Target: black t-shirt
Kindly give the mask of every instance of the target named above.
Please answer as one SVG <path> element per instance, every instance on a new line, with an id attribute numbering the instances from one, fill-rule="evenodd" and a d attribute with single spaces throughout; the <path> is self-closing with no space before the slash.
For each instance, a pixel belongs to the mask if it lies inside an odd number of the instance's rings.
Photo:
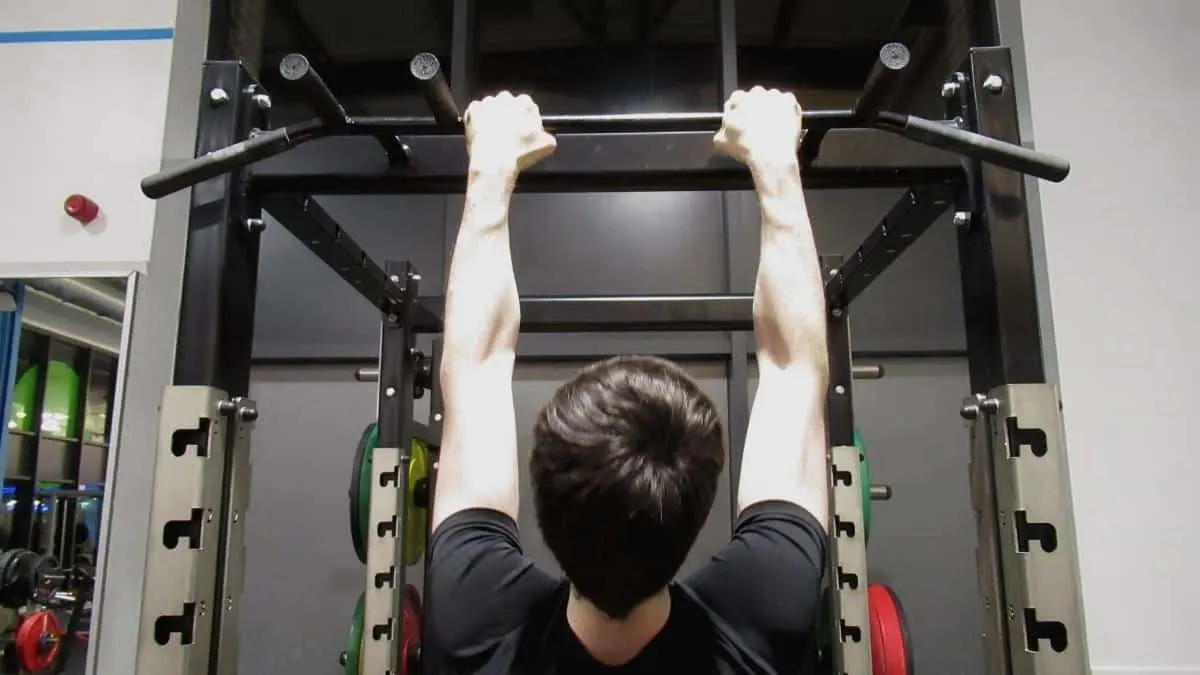
<path id="1" fill-rule="evenodd" d="M 424 674 L 567 675 L 620 672 L 624 674 L 713 673 L 723 675 L 805 673 L 813 653 L 812 634 L 818 611 L 826 542 L 822 527 L 808 511 L 788 502 L 763 502 L 746 509 L 737 521 L 731 542 L 698 571 L 670 585 L 671 608 L 667 624 L 631 662 L 619 667 L 607 667 L 594 660 L 570 630 L 565 616 L 570 583 L 538 568 L 521 553 L 516 523 L 507 515 L 485 508 L 456 513 L 440 525 L 431 542 L 423 656 Z"/>

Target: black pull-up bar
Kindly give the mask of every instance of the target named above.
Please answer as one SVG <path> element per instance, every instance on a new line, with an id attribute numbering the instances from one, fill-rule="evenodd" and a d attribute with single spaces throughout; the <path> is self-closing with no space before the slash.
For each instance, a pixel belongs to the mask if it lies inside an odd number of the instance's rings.
<path id="1" fill-rule="evenodd" d="M 286 56 L 280 61 L 279 69 L 281 77 L 286 86 L 290 88 L 306 103 L 312 108 L 329 133 L 335 132 L 348 124 L 351 120 L 349 114 L 304 55 L 294 53 Z M 380 132 L 373 135 L 387 154 L 390 165 L 407 165 L 409 153 L 407 147 L 391 134 Z"/>
<path id="2" fill-rule="evenodd" d="M 439 62 L 433 54 L 422 53 L 410 61 L 410 71 L 431 108 L 435 118 L 351 118 L 306 59 L 298 55 L 286 56 L 280 70 L 317 112 L 318 119 L 262 133 L 246 141 L 203 155 L 148 177 L 141 182 L 142 192 L 153 200 L 286 151 L 303 142 L 329 135 L 372 135 L 381 141 L 394 163 L 408 155 L 395 134 L 462 133 L 462 119 Z M 1071 166 L 1066 160 L 919 117 L 877 110 L 882 98 L 876 93 L 909 63 L 907 51 L 889 44 L 881 50 L 880 58 L 854 111 L 804 111 L 803 124 L 810 137 L 805 143 L 819 144 L 825 130 L 872 127 L 895 133 L 907 139 L 1058 183 L 1067 177 Z M 564 134 L 717 130 L 723 117 L 720 112 L 619 115 L 545 115 L 542 120 L 549 131 Z"/>

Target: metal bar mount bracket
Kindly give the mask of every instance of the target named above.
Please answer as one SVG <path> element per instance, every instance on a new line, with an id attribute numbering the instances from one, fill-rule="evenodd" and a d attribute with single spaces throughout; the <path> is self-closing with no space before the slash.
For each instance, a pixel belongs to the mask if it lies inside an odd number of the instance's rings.
<path id="1" fill-rule="evenodd" d="M 854 442 L 854 417 L 852 401 L 853 372 L 848 314 L 844 308 L 830 306 L 827 318 L 827 335 L 830 375 L 827 410 L 828 417 L 830 497 L 830 517 L 829 530 L 831 541 L 827 579 L 834 599 L 831 609 L 832 663 L 837 673 L 867 673 L 871 670 L 870 625 L 867 598 L 867 553 L 860 470 L 860 453 Z M 823 274 L 830 279 L 844 262 L 840 257 L 824 255 L 821 259 Z"/>
<path id="2" fill-rule="evenodd" d="M 385 264 L 386 282 L 390 289 L 388 295 L 396 300 L 382 313 L 378 402 L 379 441 L 372 455 L 372 477 L 370 503 L 370 530 L 367 540 L 367 561 L 364 594 L 364 634 L 361 672 L 365 675 L 387 675 L 401 672 L 407 664 L 398 663 L 403 630 L 403 602 L 406 580 L 404 556 L 405 524 L 408 482 L 406 478 L 411 454 L 411 443 L 414 430 L 413 410 L 418 368 L 414 325 L 418 308 L 416 299 L 421 278 L 416 269 L 407 262 Z"/>
<path id="3" fill-rule="evenodd" d="M 961 412 L 971 423 L 973 441 L 972 488 L 982 532 L 990 533 L 990 546 L 980 548 L 980 581 L 986 597 L 990 584 L 1000 579 L 1000 595 L 985 603 L 985 650 L 990 675 L 1013 673 L 1044 675 L 1089 673 L 1077 548 L 1059 398 L 1052 384 L 1019 384 L 999 387 L 967 401 Z M 998 560 L 983 548 L 998 554 Z"/>
<path id="4" fill-rule="evenodd" d="M 238 605 L 244 557 L 243 520 L 248 496 L 248 426 L 258 415 L 253 403 L 242 399 L 230 399 L 224 391 L 204 386 L 169 386 L 164 392 L 150 517 L 153 536 L 148 552 L 136 665 L 136 675 L 209 675 L 210 671 L 230 675 L 236 671 L 235 611 Z M 222 513 L 226 461 L 235 461 L 233 496 L 229 513 Z M 219 560 L 224 554 L 226 597 L 217 598 Z M 236 526 L 225 533 L 226 552 L 219 550 L 223 531 L 233 522 Z M 219 624 L 220 634 L 213 633 Z"/>

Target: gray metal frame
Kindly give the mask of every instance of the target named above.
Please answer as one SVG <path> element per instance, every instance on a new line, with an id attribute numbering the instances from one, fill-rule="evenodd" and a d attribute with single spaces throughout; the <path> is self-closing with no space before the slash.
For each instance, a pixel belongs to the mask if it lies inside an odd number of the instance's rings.
<path id="1" fill-rule="evenodd" d="M 154 491 L 150 506 L 150 530 L 153 535 L 147 555 L 145 573 L 148 592 L 142 596 L 141 615 L 155 618 L 142 623 L 137 642 L 136 675 L 210 672 L 210 662 L 217 664 L 213 672 L 236 673 L 238 626 L 236 620 L 244 562 L 243 517 L 248 506 L 250 429 L 258 414 L 253 401 L 238 398 L 230 399 L 227 393 L 210 387 L 172 386 L 164 391 L 154 477 Z M 231 481 L 236 500 L 223 500 L 226 479 Z M 226 472 L 226 462 L 232 463 L 231 471 Z M 229 542 L 222 551 L 221 540 Z"/>
<path id="2" fill-rule="evenodd" d="M 860 454 L 857 447 L 840 445 L 830 448 L 831 489 L 830 494 L 832 521 L 829 525 L 833 544 L 829 550 L 829 580 L 834 596 L 830 615 L 834 672 L 865 675 L 871 672 L 870 625 L 867 597 L 868 577 L 867 555 L 860 471 Z"/>
<path id="3" fill-rule="evenodd" d="M 965 402 L 961 414 L 971 422 L 971 466 L 972 490 L 980 537 L 978 560 L 984 611 L 984 644 L 990 673 L 1071 674 L 1088 672 L 1088 663 L 1069 480 L 1058 393 L 1052 385 L 1037 383 L 998 387 L 985 395 L 976 395 Z M 998 668 L 1008 663 L 1008 672 Z"/>

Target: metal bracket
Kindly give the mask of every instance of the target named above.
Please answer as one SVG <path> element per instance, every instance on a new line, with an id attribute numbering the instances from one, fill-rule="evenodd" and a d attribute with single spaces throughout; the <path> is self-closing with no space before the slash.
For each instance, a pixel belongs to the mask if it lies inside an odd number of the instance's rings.
<path id="1" fill-rule="evenodd" d="M 227 393 L 211 387 L 193 386 L 170 386 L 164 390 L 156 459 L 150 521 L 152 535 L 146 561 L 145 588 L 142 600 L 143 622 L 139 630 L 136 675 L 207 675 L 209 666 L 221 527 L 217 515 L 221 509 L 226 438 L 230 423 L 221 404 L 229 405 Z"/>
<path id="2" fill-rule="evenodd" d="M 215 615 L 217 642 L 214 649 L 216 675 L 237 675 L 239 641 L 239 612 L 244 583 L 246 549 L 245 544 L 245 530 L 246 516 L 250 506 L 250 490 L 252 474 L 251 453 L 251 434 L 258 416 L 257 403 L 251 399 L 236 398 L 221 404 L 222 411 L 231 415 L 231 428 L 227 440 L 226 488 L 228 492 L 222 519 L 224 526 L 224 545 L 220 588 L 222 597 L 217 600 L 220 608 Z"/>
<path id="3" fill-rule="evenodd" d="M 831 462 L 833 519 L 830 525 L 833 542 L 830 558 L 830 580 L 837 600 L 833 607 L 831 631 L 835 672 L 852 675 L 870 673 L 872 666 L 870 643 L 869 609 L 867 598 L 867 556 L 859 469 L 861 456 L 856 446 L 834 446 L 831 451 Z"/>
<path id="4" fill-rule="evenodd" d="M 981 588 L 1001 580 L 1000 592 L 989 609 L 985 603 L 985 646 L 989 674 L 1065 675 L 1089 672 L 1077 551 L 1059 399 L 1052 384 L 1022 384 L 1001 386 L 963 406 L 963 416 L 973 420 L 972 490 L 981 519 L 981 543 L 993 532 L 995 537 L 980 552 Z M 985 463 L 991 465 L 994 492 L 988 491 Z M 985 510 L 994 494 L 994 510 Z"/>
<path id="5" fill-rule="evenodd" d="M 364 596 L 364 636 L 361 671 L 362 675 L 394 675 L 400 671 L 398 647 L 402 640 L 403 599 L 406 580 L 403 550 L 405 535 L 404 529 L 408 482 L 407 473 L 415 424 L 413 417 L 414 383 L 418 365 L 414 331 L 420 275 L 408 262 L 389 263 L 385 267 L 385 275 L 399 301 L 382 316 L 381 331 L 378 407 L 379 445 L 373 452 L 370 515 L 371 530 L 367 539 L 367 563 Z"/>

